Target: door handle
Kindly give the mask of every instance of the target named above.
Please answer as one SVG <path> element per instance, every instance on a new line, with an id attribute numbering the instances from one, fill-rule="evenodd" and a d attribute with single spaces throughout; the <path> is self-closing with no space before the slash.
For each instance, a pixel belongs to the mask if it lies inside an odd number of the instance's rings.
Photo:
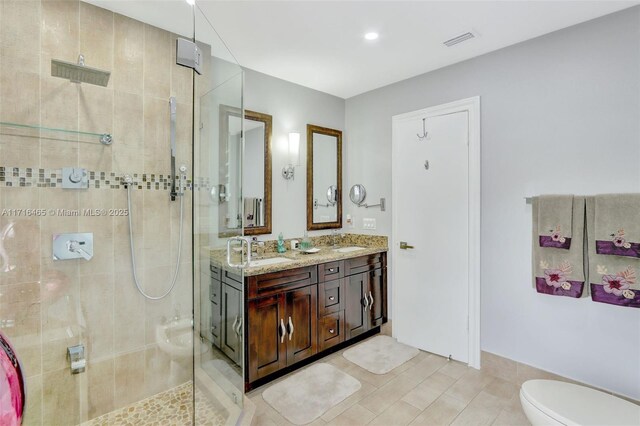
<path id="1" fill-rule="evenodd" d="M 365 293 L 364 297 L 361 301 L 361 304 L 363 300 L 364 302 L 364 311 L 365 313 L 368 307 L 369 302 L 368 301 L 366 293 Z"/>
<path id="2" fill-rule="evenodd" d="M 372 293 L 373 292 L 369 291 L 369 295 L 370 301 L 369 309 L 371 312 L 374 303 L 374 299 L 372 295 Z"/>
<path id="3" fill-rule="evenodd" d="M 240 332 L 242 325 L 242 318 L 239 318 L 238 324 L 235 330 L 236 333 L 239 338 L 241 337 L 241 332 Z"/>
<path id="4" fill-rule="evenodd" d="M 227 240 L 227 251 L 226 255 L 227 259 L 227 264 L 231 267 L 244 269 L 250 264 L 251 260 L 251 247 L 249 243 L 246 238 L 240 237 L 232 237 Z M 247 247 L 247 259 L 241 263 L 235 264 L 231 262 L 231 245 L 232 241 L 239 241 L 243 250 L 246 243 Z M 245 258 L 244 257 L 241 252 L 241 258 Z"/>
<path id="5" fill-rule="evenodd" d="M 400 249 L 404 250 L 409 249 L 414 249 L 415 247 L 411 245 L 408 245 L 407 242 L 401 241 L 400 244 Z"/>
<path id="6" fill-rule="evenodd" d="M 234 321 L 232 325 L 232 331 L 233 329 L 235 333 L 236 328 L 236 325 L 238 321 L 238 315 L 236 315 Z"/>
<path id="7" fill-rule="evenodd" d="M 281 336 L 280 343 L 284 343 L 284 339 L 287 333 L 286 332 L 286 327 L 285 327 L 283 319 L 281 318 L 280 326 Z"/>
<path id="8" fill-rule="evenodd" d="M 291 341 L 294 330 L 293 324 L 290 315 L 289 317 L 289 340 Z"/>

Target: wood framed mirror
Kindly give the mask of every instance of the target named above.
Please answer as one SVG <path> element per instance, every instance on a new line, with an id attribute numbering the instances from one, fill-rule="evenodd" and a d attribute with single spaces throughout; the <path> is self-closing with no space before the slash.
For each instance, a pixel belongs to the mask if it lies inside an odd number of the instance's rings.
<path id="1" fill-rule="evenodd" d="M 309 124 L 307 128 L 307 230 L 335 229 L 342 227 L 342 131 Z"/>
<path id="2" fill-rule="evenodd" d="M 225 188 L 220 190 L 220 194 L 226 193 L 226 197 L 220 197 L 219 220 L 220 238 L 232 234 L 237 235 L 240 223 L 244 223 L 243 235 L 253 235 L 268 234 L 272 232 L 272 160 L 271 156 L 272 116 L 264 113 L 245 110 L 244 123 L 240 122 L 241 112 L 239 108 L 221 105 L 220 110 L 220 164 L 230 164 L 234 156 L 244 155 L 242 176 L 230 176 L 227 167 L 220 167 L 220 180 Z M 244 153 L 242 149 L 242 125 L 244 125 Z M 241 222 L 239 212 L 245 212 Z M 236 195 L 242 192 L 242 199 Z M 240 181 L 243 188 L 240 192 Z"/>

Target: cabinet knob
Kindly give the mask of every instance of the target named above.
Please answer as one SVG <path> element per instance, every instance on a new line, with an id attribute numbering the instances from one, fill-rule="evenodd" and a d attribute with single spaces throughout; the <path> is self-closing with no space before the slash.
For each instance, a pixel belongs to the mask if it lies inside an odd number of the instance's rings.
<path id="1" fill-rule="evenodd" d="M 332 334 L 334 334 L 335 331 L 332 327 L 330 330 L 329 328 L 329 333 Z"/>
<path id="2" fill-rule="evenodd" d="M 329 268 L 328 271 L 331 272 L 335 272 L 335 268 Z"/>
<path id="3" fill-rule="evenodd" d="M 336 300 L 335 299 L 335 297 L 333 296 L 329 296 L 329 300 L 332 301 Z"/>

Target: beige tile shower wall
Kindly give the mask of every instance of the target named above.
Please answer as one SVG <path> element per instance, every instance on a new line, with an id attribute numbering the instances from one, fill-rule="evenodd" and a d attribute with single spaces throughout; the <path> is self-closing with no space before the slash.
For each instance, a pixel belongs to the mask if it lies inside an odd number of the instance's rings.
<path id="1" fill-rule="evenodd" d="M 127 217 L 0 216 L 0 247 L 7 253 L 0 261 L 0 327 L 16 347 L 28 378 L 26 424 L 75 424 L 183 383 L 191 377 L 190 359 L 174 359 L 156 347 L 156 328 L 167 317 L 192 315 L 191 243 L 191 193 L 185 197 L 183 250 L 178 283 L 171 296 L 161 301 L 145 301 L 133 285 Z M 188 69 L 175 65 L 175 35 L 79 1 L 0 1 L 0 121 L 113 134 L 113 146 L 104 146 L 85 137 L 32 132 L 19 135 L 0 127 L 0 166 L 54 169 L 70 165 L 105 172 L 170 174 L 168 96 L 178 98 L 178 163 L 191 167 L 192 101 L 192 75 Z M 156 295 L 168 288 L 178 250 L 179 203 L 169 201 L 168 190 L 133 190 L 133 200 L 137 271 L 145 290 Z M 0 209 L 41 209 L 127 208 L 125 189 L 64 190 L 59 188 L 5 187 L 0 181 Z M 112 71 L 108 87 L 78 85 L 49 75 L 51 58 L 74 62 L 82 52 L 88 66 Z M 66 232 L 94 232 L 95 256 L 90 260 L 52 261 L 51 234 Z M 71 375 L 66 357 L 66 347 L 80 343 L 86 346 L 88 365 L 84 374 Z"/>

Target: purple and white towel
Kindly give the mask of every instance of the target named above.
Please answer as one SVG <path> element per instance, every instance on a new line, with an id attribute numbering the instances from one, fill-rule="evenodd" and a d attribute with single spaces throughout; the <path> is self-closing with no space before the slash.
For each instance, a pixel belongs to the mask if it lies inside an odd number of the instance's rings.
<path id="1" fill-rule="evenodd" d="M 633 233 L 627 235 L 627 228 L 623 229 L 624 233 L 611 232 L 610 238 L 620 237 L 621 241 L 612 242 L 615 249 L 611 249 L 610 245 L 604 246 L 600 243 L 607 240 L 599 240 L 598 236 L 602 237 L 603 229 L 607 229 L 607 223 L 615 224 L 624 219 L 627 227 L 631 223 L 627 216 L 622 216 L 610 211 L 600 210 L 600 215 L 611 214 L 608 218 L 601 217 L 599 223 L 597 207 L 598 197 L 587 197 L 587 242 L 589 261 L 589 280 L 592 301 L 628 307 L 640 308 L 640 284 L 637 276 L 640 268 L 640 259 L 633 254 L 634 245 L 628 243 L 628 235 L 635 235 L 635 226 L 628 229 L 633 229 Z M 619 196 L 603 196 L 605 202 L 613 201 Z M 598 233 L 597 225 L 605 227 Z M 636 210 L 636 222 L 640 219 Z M 624 203 L 618 205 L 624 207 Z"/>
<path id="2" fill-rule="evenodd" d="M 607 194 L 595 196 L 594 233 L 597 254 L 640 258 L 640 194 Z"/>
<path id="3" fill-rule="evenodd" d="M 537 239 L 540 247 L 555 248 L 569 250 L 571 246 L 573 226 L 573 219 L 574 195 L 543 195 L 538 198 L 538 207 L 537 218 L 539 235 L 535 236 Z"/>
<path id="4" fill-rule="evenodd" d="M 534 197 L 532 201 L 533 227 L 532 261 L 533 285 L 538 293 L 559 296 L 578 298 L 588 295 L 588 289 L 585 285 L 586 279 L 584 242 L 585 244 L 585 198 L 580 196 L 571 196 L 572 201 L 571 212 L 571 229 L 568 234 L 572 237 L 565 237 L 565 244 L 567 238 L 571 238 L 570 247 L 544 246 L 538 242 L 538 237 L 540 236 L 539 227 L 540 220 L 535 220 L 539 217 L 541 197 Z M 557 248 L 564 248 L 562 251 Z"/>

